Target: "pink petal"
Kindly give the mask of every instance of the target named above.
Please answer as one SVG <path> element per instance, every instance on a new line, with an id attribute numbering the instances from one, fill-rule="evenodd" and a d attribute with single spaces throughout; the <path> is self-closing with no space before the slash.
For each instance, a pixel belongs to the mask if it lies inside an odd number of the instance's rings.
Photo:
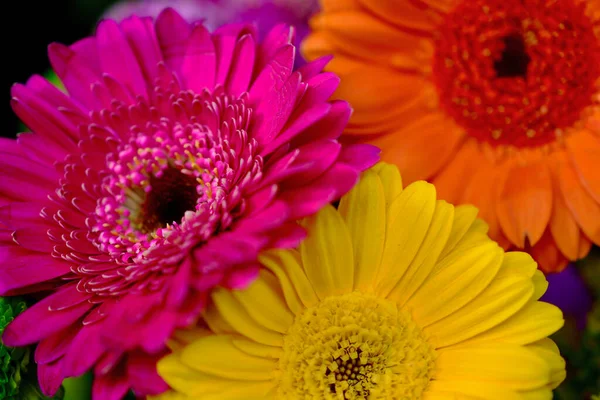
<path id="1" fill-rule="evenodd" d="M 283 86 L 272 86 L 270 92 L 266 93 L 265 97 L 261 99 L 256 109 L 255 125 L 251 127 L 250 131 L 251 135 L 261 143 L 269 143 L 278 135 L 292 113 L 294 109 L 296 97 L 301 84 L 299 73 L 294 73 L 287 80 Z"/>
<path id="2" fill-rule="evenodd" d="M 328 55 L 319 58 L 311 62 L 304 65 L 297 70 L 301 75 L 304 81 L 307 81 L 313 77 L 321 73 L 325 67 L 331 60 L 334 56 Z"/>
<path id="3" fill-rule="evenodd" d="M 138 95 L 147 96 L 146 85 L 138 62 L 123 33 L 115 21 L 109 20 L 104 20 L 99 23 L 96 34 L 96 37 L 100 62 L 103 72 L 114 77 L 128 88 L 130 92 Z"/>
<path id="4" fill-rule="evenodd" d="M 91 90 L 91 85 L 99 80 L 100 75 L 92 66 L 100 64 L 90 64 L 85 56 L 75 50 L 78 46 L 74 45 L 70 48 L 61 44 L 53 43 L 48 48 L 48 53 L 51 65 L 58 76 L 71 96 L 76 99 L 88 108 L 94 108 L 97 104 Z M 83 48 L 95 47 L 95 39 L 84 39 L 79 46 Z"/>
<path id="5" fill-rule="evenodd" d="M 276 228 L 288 220 L 289 212 L 288 205 L 280 201 L 275 201 L 270 205 L 257 213 L 242 220 L 237 224 L 235 228 L 237 232 L 243 231 L 247 232 L 268 231 Z"/>
<path id="6" fill-rule="evenodd" d="M 111 373 L 100 375 L 96 375 L 92 387 L 92 398 L 95 400 L 122 400 L 128 391 L 129 389 L 129 384 L 126 376 L 124 372 L 116 371 L 112 371 Z"/>
<path id="7" fill-rule="evenodd" d="M 292 44 L 294 37 L 294 32 L 292 28 L 285 24 L 278 24 L 271 29 L 259 47 L 259 53 L 257 59 L 257 71 L 261 71 L 270 63 L 272 59 L 276 57 L 277 52 L 283 47 Z"/>
<path id="8" fill-rule="evenodd" d="M 89 370 L 100 358 L 107 350 L 107 346 L 102 343 L 102 337 L 103 331 L 110 328 L 102 324 L 94 324 L 85 326 L 80 330 L 72 341 L 69 349 L 62 360 L 64 372 L 67 376 L 78 376 Z"/>
<path id="9" fill-rule="evenodd" d="M 28 180 L 37 181 L 42 184 L 49 184 L 53 186 L 57 185 L 59 176 L 55 169 L 52 166 L 44 165 L 28 159 L 20 155 L 9 154 L 5 153 L 0 150 L 0 174 L 11 176 L 17 176 L 24 180 Z"/>
<path id="10" fill-rule="evenodd" d="M 246 34 L 239 39 L 234 51 L 232 63 L 230 68 L 225 86 L 228 92 L 233 95 L 237 96 L 248 90 L 251 78 L 253 73 L 255 60 L 256 45 L 252 36 L 248 34 Z"/>
<path id="11" fill-rule="evenodd" d="M 306 236 L 306 231 L 299 225 L 295 222 L 288 222 L 279 227 L 277 231 L 277 235 L 274 235 L 273 240 L 269 245 L 270 247 L 277 248 L 293 248 L 297 246 Z"/>
<path id="12" fill-rule="evenodd" d="M 38 365 L 37 373 L 41 391 L 44 395 L 49 396 L 53 396 L 57 391 L 61 385 L 64 378 L 65 377 L 62 372 L 61 367 L 60 361 L 52 363 Z"/>
<path id="13" fill-rule="evenodd" d="M 344 146 L 340 155 L 339 162 L 346 164 L 360 171 L 364 171 L 377 163 L 380 158 L 381 149 L 375 146 L 366 144 L 353 144 Z"/>
<path id="14" fill-rule="evenodd" d="M 254 193 L 249 197 L 247 198 L 246 209 L 246 215 L 251 215 L 263 209 L 269 205 L 275 197 L 278 191 L 278 186 L 273 184 L 266 187 Z"/>
<path id="15" fill-rule="evenodd" d="M 330 112 L 331 106 L 329 103 L 318 103 L 303 113 L 299 114 L 294 120 L 289 121 L 284 130 L 268 143 L 261 151 L 262 156 L 270 153 L 278 147 L 285 143 L 291 141 L 296 136 L 309 127 L 324 117 Z"/>
<path id="16" fill-rule="evenodd" d="M 189 282 L 191 275 L 191 260 L 188 256 L 178 267 L 176 273 L 170 280 L 168 284 L 169 286 L 167 290 L 166 301 L 169 306 L 174 308 L 180 306 L 182 301 L 184 300 L 189 290 Z"/>
<path id="17" fill-rule="evenodd" d="M 156 363 L 164 354 L 151 355 L 140 352 L 135 352 L 130 354 L 129 354 L 127 362 L 127 375 L 130 383 L 136 393 L 146 395 L 155 394 L 159 394 L 167 390 L 168 386 L 158 374 L 156 370 Z"/>
<path id="18" fill-rule="evenodd" d="M 242 290 L 248 287 L 258 276 L 261 267 L 257 264 L 254 265 L 246 265 L 241 269 L 237 269 L 228 274 L 224 283 L 223 284 L 226 288 L 234 290 Z"/>
<path id="19" fill-rule="evenodd" d="M 69 273 L 70 271 L 70 265 L 65 261 L 53 258 L 49 255 L 41 255 L 33 254 L 26 250 L 16 246 L 0 246 L 0 295 L 4 294 L 10 290 L 50 280 Z"/>
<path id="20" fill-rule="evenodd" d="M 215 84 L 216 72 L 216 51 L 213 43 L 210 34 L 203 25 L 198 25 L 193 28 L 185 54 L 181 69 L 182 76 L 187 88 L 199 94 L 203 89 L 207 88 L 212 90 Z"/>
<path id="21" fill-rule="evenodd" d="M 13 203 L 0 207 L 0 223 L 4 224 L 12 229 L 16 229 L 20 227 L 25 227 L 33 225 L 39 228 L 39 224 L 44 223 L 44 221 L 40 214 L 42 207 L 39 203 L 33 202 L 22 202 L 18 203 Z"/>
<path id="22" fill-rule="evenodd" d="M 55 333 L 40 341 L 35 350 L 35 361 L 39 364 L 47 364 L 55 361 L 63 356 L 69 349 L 72 341 L 82 327 L 75 325 L 71 325 L 63 330 Z"/>
<path id="23" fill-rule="evenodd" d="M 283 87 L 292 73 L 295 51 L 294 45 L 288 45 L 279 48 L 272 58 L 260 71 L 249 92 L 252 99 L 258 100 L 269 96 L 269 94 Z"/>
<path id="24" fill-rule="evenodd" d="M 217 72 L 215 84 L 219 85 L 224 85 L 229 74 L 231 64 L 234 60 L 234 54 L 238 39 L 247 34 L 256 37 L 256 33 L 252 26 L 243 24 L 229 24 L 218 28 L 213 34 L 213 40 L 215 45 L 217 57 Z"/>
<path id="25" fill-rule="evenodd" d="M 179 71 L 185 60 L 188 46 L 188 40 L 192 31 L 190 24 L 185 21 L 173 8 L 166 8 L 157 17 L 155 26 L 156 34 L 166 65 L 172 70 Z"/>
<path id="26" fill-rule="evenodd" d="M 36 252 L 51 253 L 55 244 L 49 238 L 46 231 L 33 228 L 23 228 L 15 231 L 13 234 L 14 241 L 23 248 Z"/>
<path id="27" fill-rule="evenodd" d="M 79 296 L 84 296 L 76 290 L 75 285 L 70 285 L 38 302 L 21 314 L 11 323 L 7 326 L 2 338 L 5 344 L 12 347 L 27 345 L 34 343 L 66 328 L 76 321 L 90 309 L 93 305 L 88 302 L 81 302 L 74 306 L 61 311 L 50 311 L 49 305 L 55 303 L 58 297 L 63 300 L 73 296 L 75 302 L 79 301 Z"/>
<path id="28" fill-rule="evenodd" d="M 120 25 L 122 31 L 141 69 L 142 74 L 145 80 L 149 84 L 153 84 L 154 80 L 158 75 L 157 67 L 159 62 L 163 61 L 161 51 L 155 31 L 153 22 L 151 18 L 139 18 L 136 16 L 132 16 L 123 20 Z"/>
<path id="29" fill-rule="evenodd" d="M 18 143 L 22 149 L 23 153 L 27 155 L 28 158 L 45 164 L 52 165 L 55 161 L 63 160 L 68 153 L 65 149 L 53 141 L 47 139 L 42 136 L 32 133 L 20 133 L 17 138 Z"/>
<path id="30" fill-rule="evenodd" d="M 322 140 L 329 139 L 336 139 L 340 137 L 348 122 L 352 111 L 347 102 L 338 100 L 330 103 L 331 104 L 331 108 L 328 114 L 324 117 L 295 137 L 292 142 L 293 146 L 298 147 L 314 141 L 318 138 Z"/>
<path id="31" fill-rule="evenodd" d="M 285 182 L 281 185 L 285 189 L 292 187 L 296 187 L 301 185 L 306 182 L 310 182 L 322 174 L 335 163 L 341 150 L 342 146 L 336 141 L 332 140 L 326 141 L 315 141 L 314 143 L 308 144 L 299 148 L 299 156 L 294 162 L 292 167 L 296 172 L 287 177 Z"/>

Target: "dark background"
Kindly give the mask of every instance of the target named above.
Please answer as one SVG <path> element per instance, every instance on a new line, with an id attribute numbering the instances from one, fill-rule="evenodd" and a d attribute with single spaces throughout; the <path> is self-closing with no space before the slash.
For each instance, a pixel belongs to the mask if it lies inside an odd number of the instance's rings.
<path id="1" fill-rule="evenodd" d="M 3 31 L 2 39 L 3 43 L 2 64 L 2 95 L 1 99 L 2 121 L 0 136 L 7 137 L 13 137 L 23 129 L 10 107 L 10 87 L 17 82 L 24 83 L 32 74 L 43 74 L 48 70 L 47 45 L 53 42 L 59 42 L 69 44 L 92 33 L 96 23 L 105 10 L 112 4 L 115 0 L 66 0 L 44 1 L 13 0 L 9 2 L 10 10 L 4 3 L 2 12 L 3 20 Z"/>

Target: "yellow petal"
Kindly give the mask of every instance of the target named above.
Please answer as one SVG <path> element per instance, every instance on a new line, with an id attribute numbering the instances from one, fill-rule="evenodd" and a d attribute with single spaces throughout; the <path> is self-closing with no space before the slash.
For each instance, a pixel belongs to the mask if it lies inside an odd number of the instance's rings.
<path id="1" fill-rule="evenodd" d="M 550 367 L 550 380 L 546 386 L 549 388 L 554 389 L 562 383 L 566 377 L 566 365 L 565 361 L 561 356 L 557 346 L 550 338 L 545 338 L 527 346 L 527 348 L 534 352 L 537 355 L 543 358 Z"/>
<path id="2" fill-rule="evenodd" d="M 386 205 L 386 215 L 389 216 L 389 209 L 391 205 L 401 193 L 403 189 L 401 177 L 398 168 L 394 165 L 382 162 L 380 162 L 370 169 L 379 175 L 379 176 L 383 185 Z"/>
<path id="3" fill-rule="evenodd" d="M 526 276 L 530 278 L 534 276 L 534 275 L 537 270 L 537 264 L 529 254 L 523 252 L 517 251 L 506 252 L 504 259 L 501 272 L 509 275 L 518 274 Z"/>
<path id="4" fill-rule="evenodd" d="M 524 308 L 504 322 L 470 339 L 469 343 L 491 341 L 498 341 L 515 344 L 525 344 L 535 342 L 552 334 L 557 331 L 563 326 L 564 322 L 561 310 L 555 306 L 547 303 L 535 301 L 530 301 Z"/>
<path id="5" fill-rule="evenodd" d="M 438 355 L 434 379 L 445 380 L 470 380 L 491 383 L 504 386 L 509 389 L 518 390 L 530 390 L 546 385 L 550 377 L 550 367 L 542 357 L 524 347 L 506 344 L 496 344 L 488 347 L 468 346 L 451 347 L 437 351 Z"/>
<path id="6" fill-rule="evenodd" d="M 295 302 L 290 291 L 291 288 L 294 290 L 304 307 L 311 307 L 317 304 L 319 300 L 312 285 L 308 279 L 303 268 L 300 263 L 300 254 L 295 250 L 272 250 L 261 254 L 259 261 L 279 277 L 281 276 L 280 280 L 285 293 L 289 294 L 290 298 L 288 301 L 288 305 L 297 315 L 303 308 Z M 290 288 L 285 282 L 284 275 L 288 278 L 291 284 Z"/>
<path id="7" fill-rule="evenodd" d="M 430 381 L 427 391 L 434 393 L 446 393 L 451 395 L 450 399 L 461 399 L 467 396 L 478 399 L 482 398 L 481 396 L 485 394 L 485 400 L 521 400 L 521 397 L 514 391 L 506 387 L 486 381 L 470 380 L 462 380 L 451 379 L 439 380 L 438 379 Z"/>
<path id="8" fill-rule="evenodd" d="M 212 335 L 196 341 L 185 348 L 182 352 L 180 357 L 182 362 L 189 367 L 201 372 L 223 378 L 235 380 L 254 381 L 265 381 L 272 380 L 277 366 L 277 361 L 272 359 L 253 356 L 239 349 L 233 344 L 231 335 Z"/>
<path id="9" fill-rule="evenodd" d="M 456 207 L 455 206 L 454 219 L 450 236 L 440 256 L 440 259 L 444 257 L 458 244 L 473 224 L 475 222 L 478 211 L 476 207 L 469 205 L 463 205 Z"/>
<path id="10" fill-rule="evenodd" d="M 354 263 L 352 251 L 352 244 L 348 230 L 341 216 L 333 206 L 327 205 L 315 215 L 303 220 L 303 226 L 308 230 L 308 237 L 300 244 L 300 251 L 305 272 L 308 278 L 320 299 L 333 295 L 338 295 L 351 292 L 353 288 Z"/>
<path id="11" fill-rule="evenodd" d="M 269 329 L 258 323 L 252 318 L 237 299 L 233 295 L 230 291 L 222 288 L 216 288 L 211 295 L 215 306 L 223 319 L 238 332 L 243 335 L 262 344 L 274 346 L 283 346 L 283 337 L 281 334 Z"/>
<path id="12" fill-rule="evenodd" d="M 253 382 L 230 381 L 230 384 L 218 393 L 204 394 L 199 399 L 206 400 L 269 400 L 274 398 L 273 394 L 277 384 L 275 381 Z"/>
<path id="13" fill-rule="evenodd" d="M 285 334 L 294 321 L 294 316 L 288 308 L 284 300 L 281 288 L 277 283 L 269 284 L 269 280 L 268 275 L 273 276 L 270 271 L 262 270 L 258 279 L 257 279 L 244 290 L 235 290 L 231 292 L 236 298 L 252 318 L 261 325 L 269 329 L 280 333 Z"/>
<path id="14" fill-rule="evenodd" d="M 281 347 L 264 345 L 241 337 L 232 337 L 232 341 L 233 345 L 242 351 L 250 355 L 258 357 L 267 358 L 279 359 L 283 351 Z"/>
<path id="15" fill-rule="evenodd" d="M 174 353 L 160 359 L 157 365 L 157 369 L 158 373 L 170 387 L 189 396 L 197 396 L 204 393 L 216 384 L 215 382 L 209 383 L 207 381 L 212 381 L 215 377 L 196 370 L 183 363 L 180 357 L 182 353 Z"/>
<path id="16" fill-rule="evenodd" d="M 533 292 L 533 285 L 530 279 L 519 275 L 500 278 L 496 277 L 488 287 L 478 296 L 466 305 L 444 318 L 426 327 L 424 331 L 429 337 L 435 337 L 435 342 L 438 347 L 449 346 L 470 338 L 503 322 L 519 311 L 529 300 Z"/>
<path id="17" fill-rule="evenodd" d="M 551 389 L 547 388 L 540 388 L 542 389 L 537 389 L 530 391 L 520 391 L 519 393 L 521 400 L 552 400 L 554 397 Z"/>
<path id="18" fill-rule="evenodd" d="M 215 333 L 229 333 L 227 334 L 237 333 L 237 330 L 226 321 L 213 304 L 209 304 L 208 306 L 202 314 L 204 320 L 207 324 L 211 331 Z"/>
<path id="19" fill-rule="evenodd" d="M 188 396 L 182 393 L 171 390 L 167 391 L 158 395 L 151 395 L 147 396 L 147 400 L 193 400 L 193 397 Z"/>
<path id="20" fill-rule="evenodd" d="M 436 203 L 436 197 L 435 188 L 430 184 L 423 181 L 418 181 L 406 187 L 390 207 L 386 239 L 381 266 L 378 273 L 376 291 L 386 296 L 400 280 L 415 257 L 423 241 L 431 223 L 434 214 Z"/>
<path id="21" fill-rule="evenodd" d="M 501 265 L 503 257 L 503 250 L 495 243 L 488 240 L 471 247 L 459 246 L 442 261 L 438 268 L 418 290 L 408 302 L 407 307 L 413 311 L 413 317 L 419 326 L 425 327 L 449 315 L 459 309 L 479 295 L 488 285 L 496 275 Z"/>
<path id="22" fill-rule="evenodd" d="M 355 264 L 354 279 L 354 290 L 371 291 L 375 281 L 376 273 L 381 262 L 385 237 L 386 222 L 385 205 L 385 196 L 382 182 L 377 173 L 368 169 L 362 176 L 358 184 L 340 201 L 339 212 L 346 224 L 351 238 Z"/>
<path id="23" fill-rule="evenodd" d="M 546 291 L 548 287 L 548 283 L 545 276 L 544 275 L 540 270 L 536 270 L 532 278 L 534 285 L 535 290 L 534 293 L 533 298 L 536 300 L 540 299 L 542 296 Z"/>
<path id="24" fill-rule="evenodd" d="M 427 278 L 435 265 L 439 256 L 442 251 L 449 236 L 450 236 L 454 218 L 454 207 L 442 200 L 438 200 L 432 220 L 426 235 L 417 254 L 400 281 L 393 289 L 388 298 L 396 302 L 402 307 L 405 303 Z"/>

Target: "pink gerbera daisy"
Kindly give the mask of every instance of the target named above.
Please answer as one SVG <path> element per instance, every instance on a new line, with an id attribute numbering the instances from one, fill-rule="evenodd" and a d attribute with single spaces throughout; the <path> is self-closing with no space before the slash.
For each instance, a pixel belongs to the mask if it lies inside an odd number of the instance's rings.
<path id="1" fill-rule="evenodd" d="M 360 172 L 377 161 L 378 149 L 366 145 L 341 147 L 337 140 L 349 118 L 350 108 L 344 101 L 327 101 L 338 85 L 338 77 L 321 71 L 327 60 L 322 59 L 293 72 L 295 52 L 289 27 L 277 26 L 260 45 L 252 25 L 225 25 L 211 34 L 200 24 L 189 24 L 174 11 L 167 9 L 156 19 L 131 17 L 118 24 L 110 19 L 100 23 L 95 36 L 84 39 L 69 47 L 54 43 L 49 49 L 50 62 L 69 93 L 63 93 L 39 76 L 13 87 L 13 109 L 33 132 L 0 142 L 0 295 L 36 293 L 43 298 L 8 326 L 3 338 L 6 345 L 17 346 L 40 342 L 35 353 L 41 386 L 47 395 L 55 392 L 64 377 L 80 375 L 92 367 L 95 373 L 94 394 L 95 399 L 120 399 L 131 387 L 137 395 L 159 393 L 167 387 L 155 372 L 155 360 L 164 353 L 164 343 L 174 329 L 194 322 L 212 287 L 241 288 L 257 275 L 256 255 L 262 248 L 295 246 L 305 233 L 292 221 L 312 213 L 353 187 Z"/>

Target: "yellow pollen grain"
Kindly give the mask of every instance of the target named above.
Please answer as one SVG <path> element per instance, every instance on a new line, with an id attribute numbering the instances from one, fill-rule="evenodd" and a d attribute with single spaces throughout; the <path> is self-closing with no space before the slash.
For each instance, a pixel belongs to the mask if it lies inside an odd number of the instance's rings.
<path id="1" fill-rule="evenodd" d="M 500 130 L 493 130 L 492 133 L 492 138 L 496 140 L 500 138 L 502 133 L 502 131 Z"/>
<path id="2" fill-rule="evenodd" d="M 505 107 L 501 105 L 500 104 L 497 108 L 498 111 L 502 113 L 506 112 L 505 111 Z"/>
<path id="3" fill-rule="evenodd" d="M 279 389 L 278 398 L 316 398 L 326 400 L 342 399 L 395 398 L 396 393 L 409 393 L 420 399 L 434 372 L 436 353 L 414 321 L 391 301 L 358 292 L 348 294 L 328 297 L 315 306 L 307 309 L 297 315 L 293 324 L 284 339 L 283 353 L 279 363 Z"/>
<path id="4" fill-rule="evenodd" d="M 548 113 L 548 107 L 546 105 L 542 105 L 544 106 L 541 106 L 539 110 L 542 115 L 544 115 Z"/>
<path id="5" fill-rule="evenodd" d="M 483 56 L 488 57 L 491 55 L 491 52 L 489 48 L 485 48 L 482 52 Z"/>
<path id="6" fill-rule="evenodd" d="M 529 105 L 530 103 L 530 101 L 526 96 L 522 101 L 524 105 Z"/>
<path id="7" fill-rule="evenodd" d="M 532 138 L 534 137 L 536 133 L 535 130 L 530 129 L 526 131 L 526 135 L 528 138 Z"/>

